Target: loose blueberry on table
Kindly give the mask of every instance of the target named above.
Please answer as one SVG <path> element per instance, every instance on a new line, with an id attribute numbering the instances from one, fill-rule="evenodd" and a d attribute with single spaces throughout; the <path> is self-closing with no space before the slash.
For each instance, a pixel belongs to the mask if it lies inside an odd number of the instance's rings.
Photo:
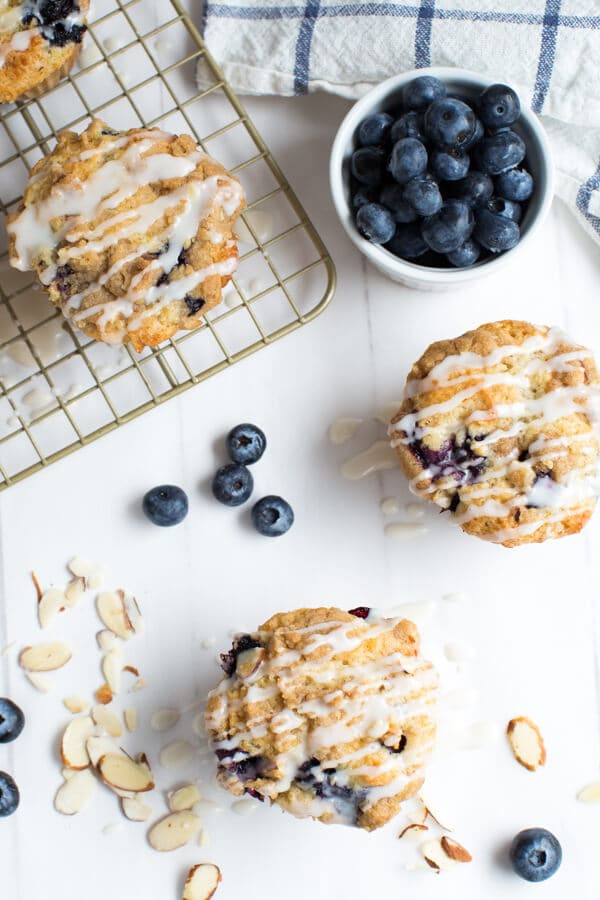
<path id="1" fill-rule="evenodd" d="M 511 127 L 520 119 L 520 99 L 508 85 L 492 84 L 472 101 L 447 95 L 446 84 L 432 76 L 421 76 L 406 84 L 401 91 L 401 108 L 374 113 L 363 120 L 356 133 L 357 147 L 351 157 L 351 206 L 359 233 L 370 242 L 381 245 L 400 258 L 438 267 L 466 267 L 515 247 L 520 239 L 520 221 L 534 189 L 533 177 L 522 165 L 528 151 L 522 138 Z"/>
<path id="2" fill-rule="evenodd" d="M 19 805 L 20 797 L 19 791 L 16 784 L 10 775 L 0 771 L 0 817 L 7 817 L 13 814 Z"/>
<path id="3" fill-rule="evenodd" d="M 256 463 L 263 455 L 267 446 L 266 436 L 260 428 L 250 423 L 245 423 L 235 426 L 229 433 L 226 440 L 227 454 L 233 462 L 245 465 Z"/>
<path id="4" fill-rule="evenodd" d="M 232 463 L 221 467 L 217 470 L 212 483 L 212 492 L 216 499 L 225 505 L 232 507 L 240 506 L 248 500 L 252 493 L 254 485 L 253 476 L 247 467 L 238 463 Z"/>
<path id="5" fill-rule="evenodd" d="M 252 521 L 258 532 L 264 536 L 275 537 L 285 534 L 291 527 L 294 521 L 294 513 L 289 503 L 279 496 L 267 496 L 258 501 L 252 509 Z"/>
<path id="6" fill-rule="evenodd" d="M 556 873 L 562 861 L 562 848 L 556 837 L 550 832 L 542 828 L 530 828 L 522 831 L 514 837 L 510 850 L 510 857 L 513 869 L 522 878 L 531 882 L 538 882 L 546 880 Z"/>
<path id="7" fill-rule="evenodd" d="M 160 485 L 148 491 L 144 496 L 142 504 L 143 511 L 147 517 L 153 524 L 163 527 L 169 527 L 179 524 L 186 516 L 188 512 L 188 497 L 182 489 L 173 485 Z"/>
<path id="8" fill-rule="evenodd" d="M 25 718 L 23 712 L 14 702 L 7 698 L 0 698 L 0 743 L 8 743 L 17 739 L 23 730 L 25 722 Z"/>

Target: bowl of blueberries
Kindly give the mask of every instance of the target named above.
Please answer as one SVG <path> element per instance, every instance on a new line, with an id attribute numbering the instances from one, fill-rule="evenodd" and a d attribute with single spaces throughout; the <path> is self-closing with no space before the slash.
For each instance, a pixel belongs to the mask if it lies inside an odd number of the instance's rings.
<path id="1" fill-rule="evenodd" d="M 543 221 L 552 202 L 554 174 L 548 139 L 535 114 L 521 103 L 517 93 L 507 84 L 495 83 L 475 73 L 453 68 L 433 68 L 410 71 L 379 84 L 353 106 L 338 130 L 330 159 L 330 176 L 333 201 L 346 232 L 361 252 L 389 278 L 418 289 L 445 289 L 495 271 L 521 251 Z"/>

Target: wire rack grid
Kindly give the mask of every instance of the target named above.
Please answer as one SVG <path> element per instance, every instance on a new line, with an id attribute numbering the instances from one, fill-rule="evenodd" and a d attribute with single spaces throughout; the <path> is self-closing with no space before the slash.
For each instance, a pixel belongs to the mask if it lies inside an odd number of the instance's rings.
<path id="1" fill-rule="evenodd" d="M 204 45 L 199 33 L 178 0 L 164 0 L 164 13 L 157 22 L 154 6 L 141 0 L 94 0 L 95 10 L 79 61 L 72 73 L 45 96 L 9 105 L 0 117 L 0 208 L 4 216 L 17 207 L 31 167 L 54 148 L 58 134 L 65 129 L 82 130 L 93 116 L 104 119 L 112 128 L 157 127 L 176 133 L 190 133 L 204 150 L 218 159 L 243 181 L 248 204 L 240 225 L 240 265 L 220 307 L 208 312 L 200 327 L 138 354 L 128 346 L 116 348 L 92 341 L 66 323 L 29 276 L 8 267 L 4 225 L 0 238 L 0 491 L 308 323 L 326 308 L 335 290 L 335 270 L 326 248 L 274 159 Z M 199 72 L 202 89 L 194 81 Z"/>

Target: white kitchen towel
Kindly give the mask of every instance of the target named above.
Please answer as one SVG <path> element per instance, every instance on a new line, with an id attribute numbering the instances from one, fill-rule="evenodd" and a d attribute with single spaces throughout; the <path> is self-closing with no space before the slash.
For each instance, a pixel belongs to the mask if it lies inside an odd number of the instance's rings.
<path id="1" fill-rule="evenodd" d="M 332 0 L 259 0 L 234 3 L 204 0 L 203 27 L 206 43 L 235 89 L 241 93 L 295 95 L 322 89 L 354 99 L 387 77 L 410 68 L 434 65 L 457 66 L 481 72 L 495 79 L 510 82 L 541 117 L 553 144 L 558 173 L 557 190 L 589 233 L 600 245 L 600 0 L 414 0 L 410 2 L 336 2 Z"/>

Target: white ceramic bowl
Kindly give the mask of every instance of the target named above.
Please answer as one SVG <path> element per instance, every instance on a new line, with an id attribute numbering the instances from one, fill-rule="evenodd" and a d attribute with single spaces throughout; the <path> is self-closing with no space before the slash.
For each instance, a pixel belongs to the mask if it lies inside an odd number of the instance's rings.
<path id="1" fill-rule="evenodd" d="M 330 159 L 330 181 L 333 201 L 340 220 L 351 240 L 369 261 L 390 278 L 414 288 L 429 290 L 447 289 L 482 277 L 497 271 L 511 262 L 517 254 L 524 252 L 532 236 L 548 213 L 554 192 L 554 169 L 548 139 L 535 114 L 523 104 L 520 119 L 513 127 L 526 143 L 527 155 L 524 163 L 535 179 L 535 186 L 521 223 L 521 239 L 515 248 L 465 268 L 437 268 L 424 266 L 398 258 L 381 246 L 370 243 L 360 235 L 355 225 L 350 205 L 350 158 L 356 146 L 356 132 L 361 121 L 370 114 L 381 111 L 393 111 L 401 106 L 400 93 L 403 86 L 420 75 L 433 75 L 445 82 L 449 93 L 474 98 L 494 81 L 467 70 L 439 67 L 431 67 L 426 69 L 412 70 L 386 80 L 371 90 L 351 108 L 337 132 Z"/>

